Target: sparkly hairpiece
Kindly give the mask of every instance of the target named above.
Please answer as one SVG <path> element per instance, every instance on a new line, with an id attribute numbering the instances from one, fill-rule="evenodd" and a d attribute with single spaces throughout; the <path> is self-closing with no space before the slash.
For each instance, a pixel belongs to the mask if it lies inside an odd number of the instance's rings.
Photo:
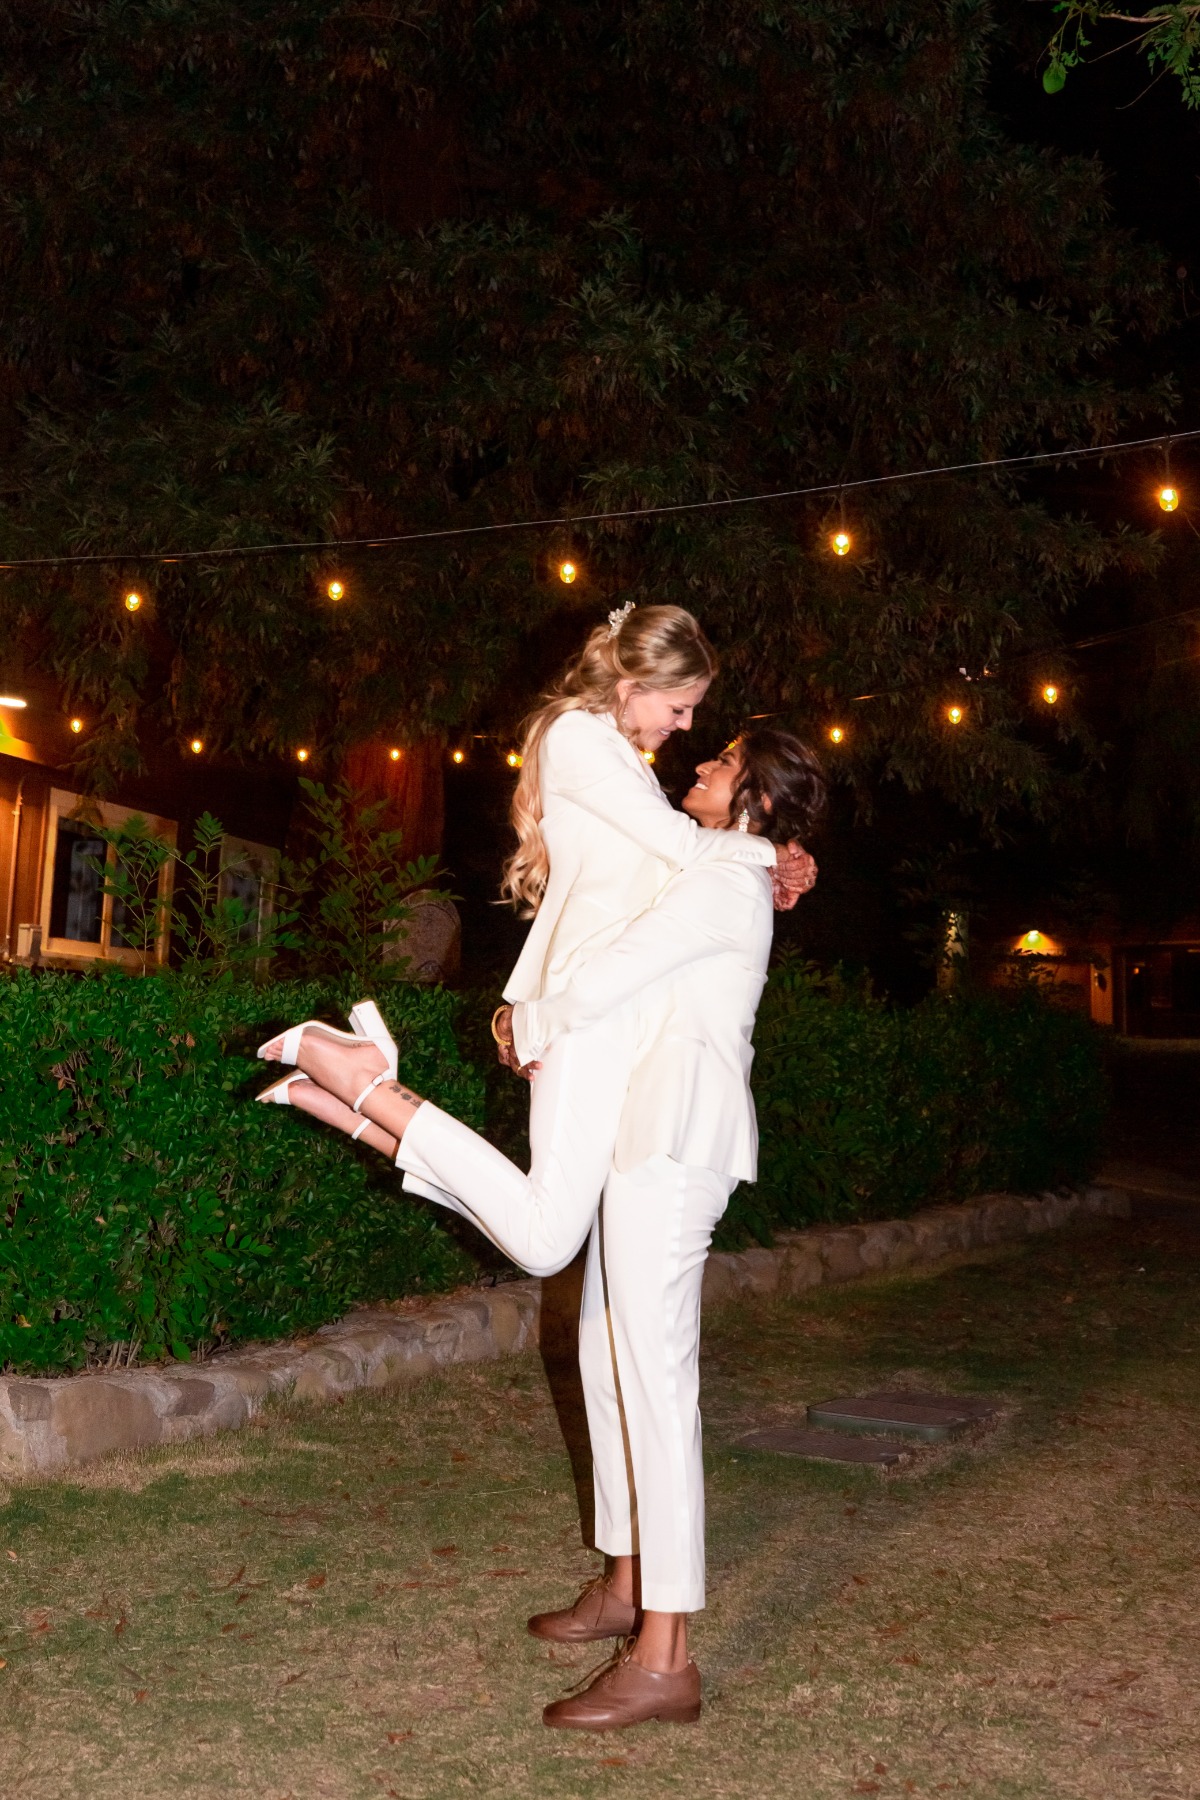
<path id="1" fill-rule="evenodd" d="M 608 615 L 609 629 L 607 636 L 609 641 L 618 636 L 624 623 L 635 608 L 635 602 L 629 600 L 620 608 L 610 611 Z"/>

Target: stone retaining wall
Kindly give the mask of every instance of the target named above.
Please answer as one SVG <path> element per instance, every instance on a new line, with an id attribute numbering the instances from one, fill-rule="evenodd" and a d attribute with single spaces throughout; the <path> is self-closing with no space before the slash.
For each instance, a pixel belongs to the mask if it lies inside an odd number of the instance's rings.
<path id="1" fill-rule="evenodd" d="M 308 1338 L 221 1353 L 203 1363 L 175 1364 L 55 1378 L 0 1377 L 0 1475 L 51 1473 L 109 1452 L 173 1443 L 246 1424 L 272 1393 L 324 1402 L 361 1387 L 382 1387 L 418 1378 L 450 1364 L 491 1360 L 538 1344 L 541 1282 L 521 1280 L 465 1291 L 427 1305 L 357 1311 Z M 968 1255 L 1087 1218 L 1130 1216 L 1129 1196 L 1118 1188 L 1093 1188 L 1039 1196 L 985 1195 L 965 1204 L 928 1209 L 909 1219 L 781 1233 L 774 1247 L 710 1255 L 702 1295 L 706 1307 L 747 1295 L 795 1295 L 814 1287 Z"/>

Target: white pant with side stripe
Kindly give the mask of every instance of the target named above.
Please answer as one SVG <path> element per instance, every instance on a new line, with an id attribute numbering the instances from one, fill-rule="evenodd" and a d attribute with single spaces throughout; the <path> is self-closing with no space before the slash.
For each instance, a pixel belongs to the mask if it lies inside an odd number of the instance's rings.
<path id="1" fill-rule="evenodd" d="M 655 1611 L 687 1612 L 704 1605 L 704 1493 L 698 1394 L 698 1362 L 701 1284 L 710 1238 L 736 1182 L 730 1177 L 657 1157 L 622 1175 L 611 1163 L 631 1062 L 630 1024 L 616 1018 L 555 1040 L 533 1085 L 530 1128 L 532 1159 L 528 1175 L 472 1130 L 427 1101 L 418 1109 L 402 1138 L 396 1165 L 405 1171 L 405 1187 L 450 1208 L 477 1226 L 513 1260 L 536 1276 L 564 1268 L 591 1233 L 580 1322 L 580 1362 L 594 1463 L 597 1547 L 610 1554 L 641 1554 L 642 1605 Z"/>
<path id="2" fill-rule="evenodd" d="M 597 1547 L 612 1555 L 641 1553 L 641 1603 L 649 1610 L 689 1613 L 703 1608 L 705 1591 L 704 1488 L 699 1396 L 700 1299 L 704 1267 L 713 1230 L 725 1210 L 735 1182 L 729 1177 L 658 1156 L 625 1174 L 611 1171 L 590 1237 L 580 1327 L 580 1361 L 594 1465 Z"/>

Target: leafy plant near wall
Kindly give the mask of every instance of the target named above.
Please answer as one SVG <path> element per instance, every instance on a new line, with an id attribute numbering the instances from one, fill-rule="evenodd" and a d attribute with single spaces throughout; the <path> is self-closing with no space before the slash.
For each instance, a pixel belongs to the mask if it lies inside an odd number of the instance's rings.
<path id="1" fill-rule="evenodd" d="M 444 898 L 443 891 L 431 886 L 439 871 L 436 857 L 402 860 L 403 832 L 380 828 L 388 802 L 373 802 L 345 782 L 332 789 L 303 778 L 310 852 L 296 859 L 284 858 L 267 908 L 254 914 L 237 894 L 223 892 L 224 826 L 208 811 L 195 822 L 194 847 L 183 854 L 155 834 L 145 816 L 136 815 L 117 826 L 96 828 L 112 852 L 101 870 L 123 941 L 140 954 L 143 972 L 150 968 L 160 938 L 172 940 L 181 972 L 192 977 L 241 973 L 262 977 L 277 959 L 312 976 L 349 980 L 373 988 L 405 980 L 408 967 L 398 936 L 412 915 L 410 898 L 418 889 L 426 899 Z M 161 874 L 168 863 L 175 867 L 175 891 L 165 890 Z"/>

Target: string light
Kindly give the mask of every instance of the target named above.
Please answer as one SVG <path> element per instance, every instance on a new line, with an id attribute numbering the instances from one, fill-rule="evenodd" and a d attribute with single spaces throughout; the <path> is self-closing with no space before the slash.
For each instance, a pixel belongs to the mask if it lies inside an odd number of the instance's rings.
<path id="1" fill-rule="evenodd" d="M 403 755 L 401 748 L 393 748 L 389 750 L 389 757 L 391 761 L 396 762 L 400 761 Z"/>
<path id="2" fill-rule="evenodd" d="M 830 537 L 830 546 L 834 554 L 840 557 L 847 555 L 851 549 L 852 541 L 850 535 L 844 530 L 839 530 Z"/>
<path id="3" fill-rule="evenodd" d="M 1165 512 L 1173 512 L 1178 508 L 1180 496 L 1178 490 L 1172 485 L 1164 485 L 1158 492 L 1157 497 L 1160 508 Z"/>
<path id="4" fill-rule="evenodd" d="M 78 735 L 83 731 L 84 725 L 83 719 L 78 717 L 73 717 L 69 722 L 69 728 L 72 733 Z"/>
<path id="5" fill-rule="evenodd" d="M 1054 705 L 1057 701 L 1059 697 L 1059 690 L 1057 686 L 1052 683 L 1048 683 L 1041 689 L 1041 696 L 1044 702 L 1049 705 Z"/>
<path id="6" fill-rule="evenodd" d="M 949 722 L 953 725 L 958 725 L 963 721 L 964 715 L 964 709 L 956 703 L 947 708 L 946 715 Z"/>
<path id="7" fill-rule="evenodd" d="M 343 583 L 337 579 L 332 579 L 327 584 L 326 591 L 329 598 L 334 601 L 340 601 L 344 596 L 346 591 Z"/>
<path id="8" fill-rule="evenodd" d="M 839 725 L 835 725 L 830 727 L 827 734 L 830 741 L 836 745 L 842 743 L 845 737 L 845 731 L 843 727 Z"/>
<path id="9" fill-rule="evenodd" d="M 576 564 L 570 560 L 564 560 L 559 566 L 558 572 L 560 580 L 565 584 L 570 585 L 576 580 L 578 572 Z"/>
<path id="10" fill-rule="evenodd" d="M 141 594 L 135 590 L 129 590 L 124 597 L 124 604 L 127 610 L 132 613 L 137 611 L 143 603 Z"/>
<path id="11" fill-rule="evenodd" d="M 308 761 L 310 756 L 310 750 L 302 747 L 296 750 L 296 757 L 299 762 L 304 763 Z"/>
<path id="12" fill-rule="evenodd" d="M 655 753 L 650 750 L 645 750 L 641 752 L 644 760 L 651 765 L 655 762 Z"/>
<path id="13" fill-rule="evenodd" d="M 203 740 L 198 737 L 194 737 L 190 742 L 189 748 L 194 755 L 200 755 L 204 748 Z"/>
<path id="14" fill-rule="evenodd" d="M 457 749 L 452 752 L 451 760 L 455 765 L 462 765 L 465 761 L 465 753 L 462 749 Z"/>
<path id="15" fill-rule="evenodd" d="M 24 710 L 27 705 L 26 699 L 13 695 L 0 695 L 0 706 L 11 709 Z"/>
<path id="16" fill-rule="evenodd" d="M 505 759 L 508 766 L 514 769 L 519 769 L 523 763 L 523 757 L 517 752 L 510 750 L 507 754 Z"/>

